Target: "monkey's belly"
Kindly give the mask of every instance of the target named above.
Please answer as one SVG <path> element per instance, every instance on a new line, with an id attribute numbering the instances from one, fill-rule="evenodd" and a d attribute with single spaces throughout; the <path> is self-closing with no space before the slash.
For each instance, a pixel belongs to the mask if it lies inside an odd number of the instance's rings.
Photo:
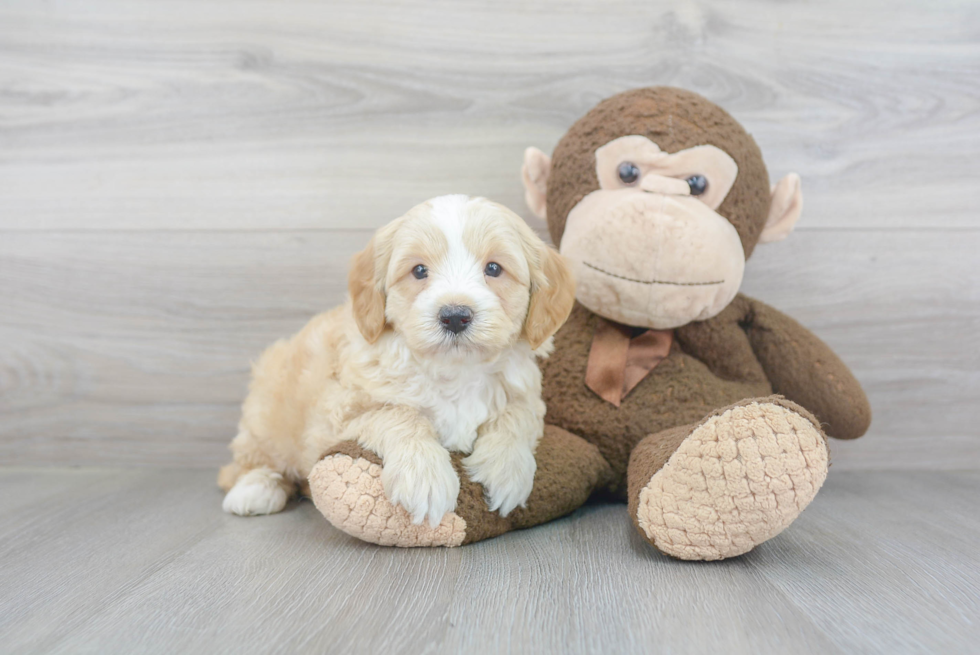
<path id="1" fill-rule="evenodd" d="M 627 466 L 632 448 L 644 437 L 673 427 L 698 422 L 713 411 L 744 399 L 770 395 L 773 389 L 768 382 L 724 380 L 716 376 L 700 361 L 676 349 L 624 398 L 619 408 L 601 399 L 585 385 L 582 357 L 563 357 L 559 350 L 544 367 L 543 396 L 547 406 L 546 423 L 558 426 L 595 444 L 613 469 L 616 479 L 615 492 L 625 492 Z M 576 364 L 582 369 L 578 378 L 573 371 Z"/>

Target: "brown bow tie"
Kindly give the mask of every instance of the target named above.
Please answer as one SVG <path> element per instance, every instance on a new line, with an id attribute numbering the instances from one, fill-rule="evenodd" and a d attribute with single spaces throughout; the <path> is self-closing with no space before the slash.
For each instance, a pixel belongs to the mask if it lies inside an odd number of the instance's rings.
<path id="1" fill-rule="evenodd" d="M 673 330 L 648 330 L 632 338 L 633 328 L 600 318 L 591 344 L 586 373 L 586 385 L 604 400 L 619 408 L 623 398 L 634 388 L 669 354 L 673 339 Z"/>

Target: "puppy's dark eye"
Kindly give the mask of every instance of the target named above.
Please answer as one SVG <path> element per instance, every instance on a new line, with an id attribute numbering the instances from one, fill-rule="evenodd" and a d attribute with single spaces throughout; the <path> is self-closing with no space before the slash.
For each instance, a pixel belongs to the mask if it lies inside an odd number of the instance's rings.
<path id="1" fill-rule="evenodd" d="M 485 275 L 492 277 L 498 277 L 503 271 L 502 267 L 498 263 L 494 262 L 491 262 L 486 265 L 485 270 Z"/>
<path id="2" fill-rule="evenodd" d="M 416 279 L 422 279 L 426 278 L 428 274 L 428 268 L 421 264 L 416 266 L 412 269 L 412 273 Z"/>
<path id="3" fill-rule="evenodd" d="M 623 183 L 628 185 L 632 184 L 638 180 L 640 176 L 640 171 L 638 167 L 631 162 L 622 162 L 618 168 L 618 176 Z"/>
<path id="4" fill-rule="evenodd" d="M 701 195 L 706 191 L 708 184 L 707 179 L 702 175 L 695 175 L 690 177 L 686 180 L 689 186 L 691 196 L 697 196 Z"/>

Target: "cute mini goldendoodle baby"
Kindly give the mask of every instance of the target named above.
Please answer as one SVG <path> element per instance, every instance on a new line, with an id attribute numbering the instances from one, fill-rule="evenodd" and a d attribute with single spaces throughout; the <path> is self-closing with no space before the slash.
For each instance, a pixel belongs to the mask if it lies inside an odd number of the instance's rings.
<path id="1" fill-rule="evenodd" d="M 460 482 L 450 462 L 450 450 L 468 454 L 463 462 L 470 477 L 484 486 L 490 509 L 505 515 L 527 501 L 536 469 L 534 450 L 543 432 L 545 407 L 541 399 L 541 376 L 535 359 L 549 354 L 552 336 L 566 319 L 574 303 L 574 283 L 567 263 L 510 210 L 484 199 L 455 195 L 430 199 L 376 232 L 366 249 L 352 258 L 348 285 L 351 297 L 345 304 L 312 319 L 296 336 L 273 344 L 255 364 L 237 435 L 232 442 L 233 462 L 220 470 L 219 485 L 227 491 L 222 508 L 239 516 L 280 512 L 323 454 L 337 443 L 352 438 L 384 459 L 382 482 L 387 498 L 405 508 L 417 524 L 427 517 L 433 526 L 456 505 Z"/>

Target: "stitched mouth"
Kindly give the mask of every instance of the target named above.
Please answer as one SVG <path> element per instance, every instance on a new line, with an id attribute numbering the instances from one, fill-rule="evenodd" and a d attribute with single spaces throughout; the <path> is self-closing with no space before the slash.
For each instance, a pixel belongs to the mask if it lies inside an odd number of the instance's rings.
<path id="1" fill-rule="evenodd" d="M 689 286 L 710 286 L 723 284 L 725 280 L 702 282 L 678 282 L 655 280 L 641 280 L 628 277 L 607 271 L 589 263 L 583 261 L 584 265 L 590 268 L 608 276 L 623 280 L 641 284 L 652 285 Z"/>

